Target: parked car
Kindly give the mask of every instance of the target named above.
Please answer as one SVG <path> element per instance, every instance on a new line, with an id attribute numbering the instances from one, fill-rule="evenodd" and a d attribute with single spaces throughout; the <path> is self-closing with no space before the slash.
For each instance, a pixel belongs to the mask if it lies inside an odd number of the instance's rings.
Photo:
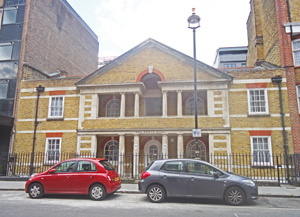
<path id="1" fill-rule="evenodd" d="M 138 184 L 140 192 L 147 194 L 148 198 L 151 202 L 162 202 L 167 197 L 184 197 L 207 198 L 224 199 L 229 205 L 242 205 L 248 200 L 254 200 L 258 198 L 258 187 L 251 179 L 226 172 L 204 161 L 189 159 L 168 159 L 164 160 L 157 160 L 152 162 L 144 171 L 141 176 L 141 179 Z"/>
<path id="2" fill-rule="evenodd" d="M 28 193 L 31 198 L 40 198 L 47 194 L 84 194 L 89 195 L 92 200 L 101 200 L 105 198 L 107 194 L 112 194 L 116 191 L 121 188 L 121 181 L 119 176 L 114 167 L 109 163 L 107 159 L 95 159 L 97 158 L 89 159 L 85 158 L 79 159 L 72 159 L 60 162 L 45 172 L 35 175 L 28 180 L 25 187 L 25 192 Z"/>

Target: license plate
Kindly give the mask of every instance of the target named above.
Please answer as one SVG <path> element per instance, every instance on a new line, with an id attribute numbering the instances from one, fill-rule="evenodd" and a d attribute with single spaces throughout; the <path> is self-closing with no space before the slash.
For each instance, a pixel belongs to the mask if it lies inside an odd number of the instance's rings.
<path id="1" fill-rule="evenodd" d="M 117 177 L 116 176 L 115 181 L 119 181 L 119 177 Z"/>

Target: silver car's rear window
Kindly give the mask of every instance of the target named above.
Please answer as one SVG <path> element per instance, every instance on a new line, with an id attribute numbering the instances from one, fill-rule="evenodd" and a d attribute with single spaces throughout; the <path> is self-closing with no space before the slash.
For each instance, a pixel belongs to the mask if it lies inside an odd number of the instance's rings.
<path id="1" fill-rule="evenodd" d="M 146 171 L 153 165 L 154 161 L 153 161 L 143 170 Z"/>

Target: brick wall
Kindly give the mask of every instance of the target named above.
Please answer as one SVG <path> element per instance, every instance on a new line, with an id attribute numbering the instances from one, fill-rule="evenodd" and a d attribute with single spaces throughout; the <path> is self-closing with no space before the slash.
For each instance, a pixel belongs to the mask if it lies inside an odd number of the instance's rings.
<path id="1" fill-rule="evenodd" d="M 293 19 L 290 21 L 295 22 L 300 22 L 300 17 L 299 13 L 300 9 L 300 4 L 299 0 L 289 0 L 290 4 L 291 19 Z"/>
<path id="2" fill-rule="evenodd" d="M 251 66 L 258 65 L 262 61 L 266 61 L 275 65 L 280 65 L 279 44 L 278 39 L 277 28 L 276 15 L 275 0 L 251 0 L 251 11 L 248 20 L 247 24 L 248 38 L 248 45 L 247 66 Z"/>
<path id="3" fill-rule="evenodd" d="M 98 42 L 75 17 L 65 5 L 59 0 L 49 0 L 45 1 L 35 0 L 30 0 L 28 5 L 29 7 L 29 17 L 24 17 L 28 22 L 28 26 L 26 38 L 25 55 L 24 61 L 30 64 L 46 73 L 52 73 L 58 70 L 67 72 L 70 75 L 79 75 L 88 74 L 97 69 Z"/>
<path id="4" fill-rule="evenodd" d="M 287 81 L 288 94 L 290 111 L 291 119 L 292 130 L 294 150 L 296 153 L 300 153 L 300 121 L 298 108 L 296 88 L 296 81 L 295 70 L 293 60 L 292 47 L 291 38 L 289 34 L 285 33 L 285 29 L 283 28 L 283 24 L 289 22 L 288 17 L 288 8 L 285 0 L 276 0 L 277 24 L 277 28 L 279 39 L 280 52 L 281 62 L 281 66 L 285 68 L 285 70 Z M 296 5 L 295 1 L 294 3 L 295 7 Z M 299 2 L 296 4 L 299 5 Z"/>

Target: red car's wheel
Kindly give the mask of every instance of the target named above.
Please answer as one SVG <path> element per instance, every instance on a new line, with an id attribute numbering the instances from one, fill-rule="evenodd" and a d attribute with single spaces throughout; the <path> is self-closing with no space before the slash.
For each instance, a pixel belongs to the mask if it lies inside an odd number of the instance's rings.
<path id="1" fill-rule="evenodd" d="M 34 183 L 30 185 L 28 189 L 28 193 L 31 198 L 35 199 L 43 197 L 44 193 L 43 186 L 39 183 Z"/>
<path id="2" fill-rule="evenodd" d="M 91 199 L 94 200 L 101 200 L 105 198 L 106 196 L 106 189 L 100 184 L 94 184 L 90 189 L 89 194 Z"/>

